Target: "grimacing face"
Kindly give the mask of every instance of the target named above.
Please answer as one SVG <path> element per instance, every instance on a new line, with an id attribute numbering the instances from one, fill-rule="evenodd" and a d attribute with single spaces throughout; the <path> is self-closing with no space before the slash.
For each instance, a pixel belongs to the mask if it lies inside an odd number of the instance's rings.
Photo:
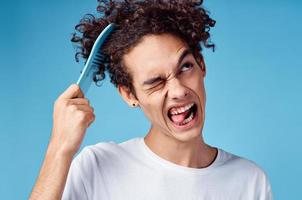
<path id="1" fill-rule="evenodd" d="M 197 61 L 194 57 L 187 44 L 177 37 L 170 34 L 163 34 L 159 35 L 150 35 L 144 36 L 140 42 L 126 54 L 124 55 L 123 60 L 133 79 L 133 85 L 136 92 L 136 98 L 130 91 L 119 85 L 119 92 L 126 102 L 130 105 L 134 102 L 138 104 L 152 124 L 151 132 L 159 136 L 169 137 L 174 140 L 183 142 L 190 141 L 195 138 L 200 136 L 203 127 L 205 116 L 205 103 L 206 99 L 204 86 L 205 68 L 203 60 Z"/>

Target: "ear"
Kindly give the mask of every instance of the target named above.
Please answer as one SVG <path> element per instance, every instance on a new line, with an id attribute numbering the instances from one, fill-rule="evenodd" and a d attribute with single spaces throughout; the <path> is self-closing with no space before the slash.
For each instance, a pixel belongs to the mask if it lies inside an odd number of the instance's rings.
<path id="1" fill-rule="evenodd" d="M 134 94 L 130 91 L 130 89 L 125 86 L 120 85 L 119 84 L 117 88 L 119 93 L 123 99 L 130 107 L 134 107 L 133 104 L 134 102 L 137 106 L 137 99 Z"/>

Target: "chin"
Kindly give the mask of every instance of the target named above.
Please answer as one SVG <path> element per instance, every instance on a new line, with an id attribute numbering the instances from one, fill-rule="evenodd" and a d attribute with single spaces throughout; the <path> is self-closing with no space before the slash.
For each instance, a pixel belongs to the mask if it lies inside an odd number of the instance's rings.
<path id="1" fill-rule="evenodd" d="M 195 141 L 193 140 L 200 139 L 201 137 L 201 130 L 191 130 L 184 133 L 185 132 L 179 133 L 173 133 L 173 137 L 178 141 L 183 142 L 185 143 Z"/>

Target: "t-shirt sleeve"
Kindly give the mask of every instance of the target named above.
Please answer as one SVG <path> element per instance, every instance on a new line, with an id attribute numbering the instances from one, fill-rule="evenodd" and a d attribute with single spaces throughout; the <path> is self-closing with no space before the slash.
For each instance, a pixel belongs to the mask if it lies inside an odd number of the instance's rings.
<path id="1" fill-rule="evenodd" d="M 257 199 L 262 200 L 273 200 L 273 196 L 270 182 L 265 172 L 262 172 L 259 178 L 260 179 L 259 184 L 259 198 Z"/>
<path id="2" fill-rule="evenodd" d="M 62 197 L 62 200 L 77 200 L 79 199 L 84 200 L 88 200 L 87 193 L 85 187 L 83 178 L 83 174 L 79 165 L 80 163 L 81 157 L 80 153 L 72 162 L 69 171 L 67 178 L 67 179 Z"/>

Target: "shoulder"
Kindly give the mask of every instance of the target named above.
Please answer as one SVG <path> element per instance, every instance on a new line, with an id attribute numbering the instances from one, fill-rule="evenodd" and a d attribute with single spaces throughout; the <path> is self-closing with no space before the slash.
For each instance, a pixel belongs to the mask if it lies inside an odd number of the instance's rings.
<path id="1" fill-rule="evenodd" d="M 233 177 L 236 181 L 236 182 L 240 182 L 245 183 L 245 184 L 250 190 L 252 187 L 258 197 L 260 197 L 256 199 L 263 199 L 262 197 L 265 196 L 266 198 L 265 199 L 272 199 L 272 195 L 270 182 L 266 172 L 256 163 L 253 161 L 243 157 L 227 152 L 223 150 L 219 150 L 221 151 L 222 168 L 224 168 L 227 176 Z"/>
<path id="2" fill-rule="evenodd" d="M 265 176 L 266 176 L 266 174 L 264 170 L 256 163 L 253 161 L 248 159 L 220 149 L 221 155 L 221 159 L 224 165 L 236 171 L 245 173 L 258 175 Z"/>
<path id="3" fill-rule="evenodd" d="M 100 164 L 101 162 L 103 166 L 105 166 L 107 162 L 109 164 L 113 162 L 116 162 L 122 159 L 128 155 L 135 151 L 136 145 L 138 138 L 134 138 L 120 143 L 113 142 L 115 141 L 102 142 L 84 147 L 82 151 L 75 157 L 73 161 L 73 165 L 77 165 L 78 167 L 83 168 L 89 170 L 89 168 L 98 167 L 99 162 Z"/>

